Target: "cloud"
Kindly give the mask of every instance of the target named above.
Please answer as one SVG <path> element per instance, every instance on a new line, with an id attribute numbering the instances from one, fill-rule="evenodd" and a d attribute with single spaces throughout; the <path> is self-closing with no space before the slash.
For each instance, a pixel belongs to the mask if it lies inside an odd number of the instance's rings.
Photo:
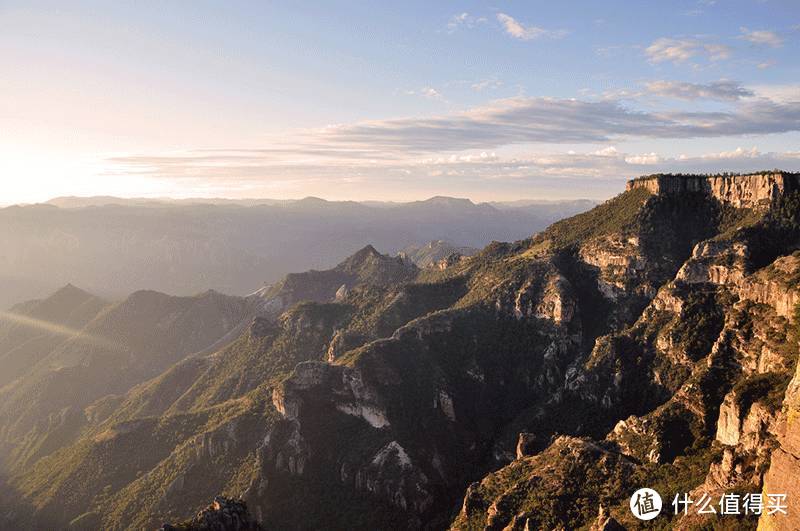
<path id="1" fill-rule="evenodd" d="M 756 96 L 765 99 L 783 104 L 797 104 L 800 100 L 800 84 L 773 84 L 769 85 L 754 85 L 750 87 L 754 92 Z"/>
<path id="2" fill-rule="evenodd" d="M 436 89 L 428 86 L 420 88 L 419 90 L 407 90 L 404 92 L 406 95 L 413 96 L 417 95 L 422 96 L 426 98 L 441 101 L 445 101 L 444 96 Z"/>
<path id="3" fill-rule="evenodd" d="M 471 18 L 468 12 L 464 12 L 457 15 L 452 16 L 448 23 L 448 28 L 454 30 L 463 25 L 467 23 Z"/>
<path id="4" fill-rule="evenodd" d="M 612 146 L 608 146 L 608 147 L 597 150 L 591 153 L 591 155 L 601 156 L 606 157 L 616 157 L 619 153 L 616 147 Z"/>
<path id="5" fill-rule="evenodd" d="M 645 154 L 633 155 L 624 157 L 625 162 L 629 164 L 636 165 L 653 165 L 665 161 L 659 154 L 653 152 Z"/>
<path id="6" fill-rule="evenodd" d="M 472 29 L 477 25 L 487 22 L 486 17 L 476 17 L 466 12 L 464 12 L 452 16 L 447 24 L 447 29 L 448 33 L 453 33 L 460 28 Z"/>
<path id="7" fill-rule="evenodd" d="M 797 171 L 800 167 L 800 152 L 764 153 L 754 147 L 749 149 L 740 147 L 728 151 L 670 157 L 657 153 L 624 153 L 611 145 L 591 152 L 533 152 L 523 156 L 504 158 L 489 150 L 384 161 L 334 160 L 314 163 L 286 164 L 275 160 L 275 153 L 269 150 L 211 150 L 178 154 L 166 157 L 128 157 L 108 161 L 113 165 L 125 165 L 129 171 L 138 167 L 137 175 L 163 179 L 188 181 L 232 193 L 258 193 L 252 190 L 276 190 L 288 193 L 306 193 L 309 186 L 325 188 L 333 185 L 362 193 L 368 185 L 383 192 L 392 187 L 405 191 L 416 183 L 429 183 L 432 177 L 445 185 L 469 186 L 475 183 L 540 183 L 541 179 L 602 180 L 618 182 L 637 174 L 664 172 L 685 172 L 754 171 L 777 167 Z"/>
<path id="8" fill-rule="evenodd" d="M 707 7 L 711 7 L 716 4 L 716 0 L 699 0 L 697 3 L 698 7 L 689 10 L 685 14 L 689 16 L 698 16 L 704 14 L 706 10 L 703 8 Z"/>
<path id="9" fill-rule="evenodd" d="M 755 45 L 772 47 L 773 48 L 780 48 L 783 44 L 783 40 L 776 32 L 765 30 L 755 30 L 751 31 L 745 27 L 740 28 L 742 33 L 741 38 Z"/>
<path id="10" fill-rule="evenodd" d="M 420 92 L 424 96 L 431 99 L 442 99 L 442 95 L 435 89 L 431 87 L 423 87 Z"/>
<path id="11" fill-rule="evenodd" d="M 604 142 L 623 137 L 656 138 L 695 138 L 777 133 L 800 130 L 800 102 L 779 102 L 761 98 L 752 98 L 734 102 L 733 109 L 713 111 L 679 111 L 647 112 L 632 109 L 615 100 L 587 101 L 538 97 L 515 97 L 495 101 L 485 106 L 446 115 L 422 118 L 403 118 L 346 124 L 314 132 L 312 136 L 316 142 L 331 146 L 352 147 L 368 147 L 383 152 L 427 152 L 495 148 L 499 146 L 529 143 L 579 143 Z"/>
<path id="12" fill-rule="evenodd" d="M 623 50 L 623 47 L 619 45 L 609 45 L 595 48 L 595 54 L 601 57 L 607 58 L 612 57 L 619 54 L 619 52 Z"/>
<path id="13" fill-rule="evenodd" d="M 761 157 L 762 153 L 755 147 L 747 149 L 738 146 L 735 150 L 712 153 L 701 155 L 699 158 L 707 160 L 716 160 L 739 159 L 753 159 Z M 688 158 L 684 156 L 681 160 Z"/>
<path id="14" fill-rule="evenodd" d="M 704 99 L 730 101 L 734 101 L 744 97 L 749 97 L 755 95 L 752 91 L 733 81 L 722 80 L 705 84 L 700 84 L 684 82 L 660 80 L 645 83 L 646 92 L 661 96 L 687 100 Z"/>
<path id="15" fill-rule="evenodd" d="M 704 44 L 702 48 L 704 52 L 708 57 L 712 61 L 717 61 L 729 59 L 731 55 L 731 51 L 728 45 L 711 43 L 712 44 Z"/>
<path id="16" fill-rule="evenodd" d="M 477 92 L 481 92 L 485 90 L 489 90 L 496 89 L 502 86 L 504 83 L 496 78 L 490 78 L 482 80 L 472 83 L 471 88 Z"/>
<path id="17" fill-rule="evenodd" d="M 761 97 L 732 101 L 729 110 L 701 111 L 686 111 L 678 110 L 651 112 L 633 109 L 616 100 L 587 101 L 538 97 L 513 97 L 494 101 L 489 104 L 468 110 L 429 117 L 413 117 L 349 123 L 282 135 L 264 149 L 250 152 L 269 159 L 276 165 L 299 165 L 322 161 L 326 164 L 402 160 L 409 157 L 474 150 L 491 150 L 506 146 L 537 143 L 552 144 L 602 143 L 627 139 L 709 138 L 800 131 L 800 100 L 779 101 Z M 248 165 L 247 156 L 237 149 L 237 155 L 243 160 L 231 159 L 233 163 Z M 790 86 L 779 90 L 780 94 L 792 92 Z M 155 161 L 161 165 L 170 163 L 166 161 Z"/>
<path id="18" fill-rule="evenodd" d="M 706 57 L 709 61 L 718 61 L 730 58 L 730 48 L 726 45 L 715 43 L 707 43 L 694 39 L 685 39 L 659 38 L 644 50 L 649 61 L 653 63 L 670 62 L 678 64 L 683 63 L 695 57 L 702 56 Z"/>
<path id="19" fill-rule="evenodd" d="M 368 181 L 385 183 L 392 179 L 427 179 L 435 172 L 459 186 L 468 180 L 507 179 L 532 179 L 537 176 L 578 178 L 599 177 L 609 179 L 659 171 L 750 171 L 773 167 L 800 170 L 800 154 L 772 154 L 742 147 L 703 155 L 671 157 L 655 152 L 625 153 L 610 144 L 630 140 L 704 138 L 730 138 L 738 136 L 800 131 L 800 98 L 792 99 L 798 88 L 790 85 L 775 90 L 775 94 L 787 94 L 787 99 L 766 98 L 769 87 L 752 87 L 753 96 L 726 99 L 725 110 L 704 111 L 690 110 L 648 111 L 631 108 L 616 100 L 587 101 L 538 97 L 505 98 L 469 110 L 428 117 L 412 117 L 342 124 L 276 136 L 259 149 L 214 149 L 158 155 L 140 154 L 110 159 L 107 175 L 123 175 L 196 182 L 205 187 L 209 183 L 241 188 L 261 183 L 283 190 L 305 187 Z M 513 145 L 516 153 L 524 152 L 527 145 L 599 144 L 606 146 L 581 153 L 532 153 L 525 157 L 511 158 L 496 155 Z M 701 93 L 709 88 L 679 86 L 679 93 Z"/>
<path id="20" fill-rule="evenodd" d="M 517 39 L 526 41 L 544 38 L 553 38 L 555 39 L 564 37 L 567 33 L 565 30 L 550 30 L 530 25 L 524 25 L 512 17 L 504 13 L 497 13 L 497 20 L 503 25 L 506 32 L 511 36 Z"/>

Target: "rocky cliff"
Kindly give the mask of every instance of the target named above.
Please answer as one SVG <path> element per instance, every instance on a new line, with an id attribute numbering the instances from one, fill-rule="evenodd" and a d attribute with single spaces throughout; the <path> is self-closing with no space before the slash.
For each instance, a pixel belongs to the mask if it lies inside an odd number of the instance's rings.
<path id="1" fill-rule="evenodd" d="M 773 530 L 797 528 L 800 523 L 800 458 L 800 368 L 799 366 L 786 391 L 781 410 L 776 422 L 770 425 L 777 438 L 778 446 L 771 453 L 770 465 L 764 480 L 764 492 L 782 493 L 787 495 L 788 506 L 787 511 L 792 518 L 784 518 L 780 515 L 763 515 L 759 522 L 758 530 Z"/>
<path id="2" fill-rule="evenodd" d="M 643 188 L 654 194 L 682 194 L 694 192 L 706 193 L 723 203 L 729 204 L 737 208 L 771 208 L 781 197 L 800 189 L 800 174 L 777 172 L 766 172 L 743 175 L 666 175 L 662 174 L 637 178 L 628 182 L 627 189 Z"/>

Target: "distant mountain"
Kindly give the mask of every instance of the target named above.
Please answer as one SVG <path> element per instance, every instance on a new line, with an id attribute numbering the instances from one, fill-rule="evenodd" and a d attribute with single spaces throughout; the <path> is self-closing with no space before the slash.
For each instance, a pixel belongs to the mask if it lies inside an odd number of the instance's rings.
<path id="1" fill-rule="evenodd" d="M 475 247 L 457 246 L 442 240 L 436 240 L 423 245 L 411 245 L 404 248 L 397 254 L 410 261 L 421 268 L 430 267 L 435 265 L 453 255 L 465 256 L 466 257 L 471 256 L 480 251 Z"/>
<path id="2" fill-rule="evenodd" d="M 299 203 L 318 204 L 338 201 L 331 201 L 311 196 L 299 199 L 246 198 L 242 199 L 218 198 L 144 198 L 126 198 L 111 196 L 62 196 L 48 200 L 43 204 L 66 208 L 84 208 L 94 206 L 106 206 L 110 205 L 127 206 L 205 205 L 232 205 L 243 206 L 276 205 L 291 206 Z M 521 199 L 510 201 L 495 201 L 483 203 L 499 209 L 525 208 L 535 206 L 572 209 L 577 208 L 589 209 L 598 202 L 586 199 L 569 200 Z M 387 201 L 344 201 L 343 203 L 364 205 L 377 208 L 387 208 L 396 207 L 413 203 L 463 205 L 472 202 L 468 199 L 443 196 L 435 196 L 426 200 L 408 203 Z"/>
<path id="3" fill-rule="evenodd" d="M 3 369 L 0 373 L 0 388 L 27 372 L 58 345 L 79 332 L 103 310 L 109 306 L 107 302 L 69 284 L 43 300 L 34 300 L 16 305 L 6 312 L 0 312 L 0 344 L 3 348 L 0 352 L 0 364 Z"/>
<path id="4" fill-rule="evenodd" d="M 186 198 L 182 199 L 166 198 L 123 198 L 112 196 L 62 196 L 49 200 L 44 204 L 65 208 L 83 208 L 95 206 L 107 206 L 111 205 L 126 206 L 153 206 L 180 205 L 195 205 L 199 204 L 216 205 L 232 205 L 245 206 L 285 204 L 294 202 L 294 200 L 256 199 L 198 198 Z"/>
<path id="5" fill-rule="evenodd" d="M 476 205 L 468 200 L 438 197 L 423 201 L 381 205 L 310 198 L 288 201 L 262 200 L 180 200 L 122 199 L 110 197 L 58 198 L 47 204 L 8 207 L 0 210 L 0 310 L 20 301 L 42 297 L 70 281 L 106 298 L 117 299 L 139 289 L 151 289 L 176 295 L 190 295 L 210 288 L 230 294 L 247 294 L 265 284 L 272 284 L 291 271 L 328 268 L 371 242 L 379 250 L 393 255 L 405 247 L 440 239 L 461 246 L 480 247 L 492 241 L 522 238 L 543 228 L 561 215 L 548 206 L 540 212 L 534 207 L 501 210 L 487 204 Z M 562 207 L 572 214 L 586 208 L 585 204 L 569 204 Z"/>
<path id="6" fill-rule="evenodd" d="M 14 369 L 3 376 L 4 386 L 0 386 L 0 448 L 14 448 L 8 453 L 0 455 L 0 464 L 9 469 L 25 466 L 76 437 L 87 423 L 86 407 L 99 400 L 90 416 L 101 419 L 104 410 L 132 387 L 157 375 L 186 356 L 213 346 L 213 351 L 225 345 L 224 340 L 229 333 L 241 330 L 240 325 L 249 323 L 260 307 L 260 300 L 223 295 L 212 290 L 193 297 L 175 297 L 152 291 L 136 292 L 120 303 L 110 304 L 72 286 L 67 286 L 46 299 L 20 304 L 0 316 L 0 360 Z"/>
<path id="7" fill-rule="evenodd" d="M 338 297 L 343 299 L 352 288 L 364 286 L 385 286 L 410 281 L 416 277 L 418 268 L 399 257 L 391 257 L 380 254 L 372 245 L 368 245 L 331 269 L 323 271 L 312 270 L 302 273 L 290 273 L 284 279 L 262 294 L 265 299 L 280 301 L 279 308 L 285 309 L 298 302 L 307 301 L 323 303 L 332 301 Z"/>

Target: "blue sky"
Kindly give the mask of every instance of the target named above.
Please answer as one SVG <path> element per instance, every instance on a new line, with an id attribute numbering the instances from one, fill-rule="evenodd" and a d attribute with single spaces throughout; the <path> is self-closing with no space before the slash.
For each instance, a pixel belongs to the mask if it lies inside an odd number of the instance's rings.
<path id="1" fill-rule="evenodd" d="M 0 180 L 5 181 L 3 202 L 38 201 L 57 195 L 284 197 L 319 196 L 332 199 L 416 199 L 440 194 L 484 200 L 527 198 L 610 197 L 633 175 L 658 171 L 735 171 L 771 167 L 800 170 L 800 3 L 786 0 L 695 0 L 683 2 L 147 2 L 0 2 Z"/>

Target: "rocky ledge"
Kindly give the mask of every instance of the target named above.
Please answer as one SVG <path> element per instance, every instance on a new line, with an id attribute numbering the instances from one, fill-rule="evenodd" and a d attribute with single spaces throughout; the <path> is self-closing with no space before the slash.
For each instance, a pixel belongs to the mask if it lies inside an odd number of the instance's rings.
<path id="1" fill-rule="evenodd" d="M 217 496 L 209 506 L 201 511 L 191 520 L 178 524 L 164 524 L 159 531 L 262 531 L 262 527 L 250 515 L 246 505 L 244 501 Z"/>

